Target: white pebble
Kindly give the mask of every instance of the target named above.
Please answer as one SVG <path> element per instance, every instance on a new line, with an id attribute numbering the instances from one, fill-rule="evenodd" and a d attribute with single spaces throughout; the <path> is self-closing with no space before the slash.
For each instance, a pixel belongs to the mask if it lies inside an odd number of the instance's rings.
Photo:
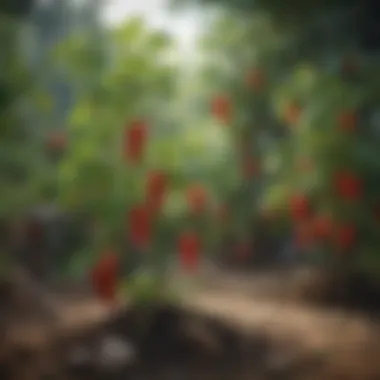
<path id="1" fill-rule="evenodd" d="M 115 368 L 130 363 L 135 357 L 135 351 L 131 345 L 127 342 L 117 337 L 106 337 L 101 343 L 99 359 L 99 363 L 101 367 L 105 368 L 110 367 Z"/>

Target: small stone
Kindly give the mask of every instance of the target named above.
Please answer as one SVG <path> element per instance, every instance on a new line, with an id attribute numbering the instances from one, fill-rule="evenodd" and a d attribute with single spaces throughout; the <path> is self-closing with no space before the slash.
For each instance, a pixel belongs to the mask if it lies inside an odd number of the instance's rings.
<path id="1" fill-rule="evenodd" d="M 107 336 L 102 342 L 100 347 L 99 356 L 99 365 L 104 369 L 117 369 L 124 366 L 129 365 L 135 359 L 136 355 L 135 349 L 126 341 L 117 337 L 113 337 Z"/>

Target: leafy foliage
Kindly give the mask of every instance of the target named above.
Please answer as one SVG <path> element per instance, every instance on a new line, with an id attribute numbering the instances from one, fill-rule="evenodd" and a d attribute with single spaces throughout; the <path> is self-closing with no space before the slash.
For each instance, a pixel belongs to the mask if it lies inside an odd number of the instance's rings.
<path id="1" fill-rule="evenodd" d="M 255 207 L 270 210 L 271 219 L 275 214 L 277 222 L 284 221 L 293 235 L 298 248 L 307 252 L 316 252 L 345 268 L 351 264 L 366 268 L 367 272 L 373 272 L 375 253 L 377 249 L 376 234 L 376 175 L 378 156 L 369 152 L 376 152 L 378 143 L 373 131 L 376 98 L 379 84 L 375 78 L 375 63 L 378 59 L 366 56 L 356 29 L 350 40 L 345 34 L 348 23 L 336 23 L 338 15 L 328 5 L 321 2 L 314 4 L 321 12 L 315 12 L 312 23 L 308 17 L 303 20 L 295 20 L 295 27 L 285 28 L 286 33 L 279 34 L 279 13 L 286 16 L 287 12 L 280 12 L 276 2 L 255 3 L 254 7 L 271 11 L 260 19 L 256 13 L 248 14 L 238 26 L 254 32 L 245 34 L 230 27 L 234 23 L 231 14 L 218 30 L 216 39 L 207 41 L 206 46 L 211 49 L 217 45 L 216 41 L 227 41 L 215 57 L 225 57 L 225 71 L 241 77 L 241 62 L 257 61 L 266 74 L 267 92 L 260 92 L 261 100 L 257 93 L 239 96 L 238 104 L 242 106 L 249 96 L 251 107 L 256 102 L 261 105 L 254 110 L 255 118 L 263 128 L 259 139 L 253 123 L 249 125 L 249 133 L 241 128 L 243 116 L 235 132 L 264 148 L 266 158 L 264 167 L 266 187 L 260 202 Z M 321 33 L 319 39 L 313 39 L 317 30 L 321 31 L 322 24 L 326 30 L 333 25 L 336 31 L 334 35 Z M 218 81 L 231 90 L 236 91 L 235 81 Z M 263 28 L 263 19 L 274 28 L 272 34 Z M 297 4 L 297 16 L 305 16 L 301 5 Z M 250 82 L 257 85 L 260 81 L 256 74 Z M 239 46 L 244 44 L 244 56 L 239 56 Z M 231 7 L 243 7 L 242 3 L 230 3 Z M 263 36 L 272 36 L 272 43 Z M 252 43 L 253 49 L 247 48 Z"/>
<path id="2" fill-rule="evenodd" d="M 214 2 L 233 11 L 222 11 L 198 44 L 203 64 L 185 79 L 173 55 L 173 41 L 164 33 L 152 30 L 137 17 L 111 30 L 89 27 L 80 32 L 76 30 L 54 50 L 45 65 L 70 87 L 75 104 L 62 132 L 48 125 L 57 121 L 53 114 L 48 80 L 30 76 L 19 50 L 19 22 L 4 16 L 0 26 L 0 39 L 7 41 L 0 77 L 0 190 L 4 195 L 0 204 L 0 216 L 10 216 L 23 212 L 31 205 L 56 196 L 64 209 L 84 216 L 92 235 L 83 250 L 74 254 L 69 265 L 73 275 L 82 275 L 103 254 L 108 270 L 98 263 L 97 283 L 107 297 L 112 297 L 118 264 L 129 274 L 140 262 L 148 271 L 151 282 L 136 285 L 143 297 L 150 298 L 173 263 L 173 253 L 190 274 L 198 264 L 201 253 L 213 253 L 229 238 L 233 243 L 228 254 L 240 255 L 243 260 L 266 251 L 256 243 L 268 229 L 269 240 L 285 234 L 293 235 L 298 250 L 343 265 L 348 263 L 367 270 L 377 267 L 378 223 L 378 99 L 377 60 L 364 52 L 361 27 L 353 28 L 353 16 L 358 14 L 361 26 L 369 8 L 356 8 L 356 2 L 345 3 L 346 11 L 341 11 L 342 1 L 284 2 L 275 0 Z"/>
<path id="3" fill-rule="evenodd" d="M 42 136 L 33 132 L 28 126 L 35 110 L 38 98 L 33 97 L 38 88 L 32 81 L 29 71 L 25 64 L 21 53 L 19 39 L 21 24 L 16 20 L 5 16 L 1 16 L 0 38 L 5 41 L 3 45 L 4 57 L 1 63 L 1 101 L 0 110 L 1 114 L 0 131 L 1 178 L 0 185 L 3 196 L 0 205 L 0 216 L 6 217 L 13 213 L 21 212 L 34 203 L 42 196 L 42 191 L 45 187 L 48 179 L 40 170 L 46 160 L 43 148 L 44 140 Z"/>
<path id="4" fill-rule="evenodd" d="M 108 34 L 109 54 L 107 60 L 101 57 L 96 61 L 90 53 L 96 46 L 90 36 L 75 36 L 57 49 L 54 54 L 58 64 L 72 79 L 77 92 L 77 102 L 68 122 L 68 136 L 69 146 L 60 166 L 60 183 L 61 203 L 68 209 L 81 210 L 87 215 L 90 222 L 95 221 L 100 226 L 89 250 L 93 253 L 86 259 L 91 261 L 104 249 L 111 246 L 120 251 L 139 249 L 133 237 L 142 233 L 141 229 L 132 233 L 133 222 L 129 220 L 128 213 L 138 205 L 144 203 L 147 195 L 146 180 L 155 172 L 160 171 L 167 176 L 170 187 L 159 215 L 154 218 L 153 245 L 148 248 L 150 253 L 146 263 L 148 267 L 155 266 L 160 272 L 164 270 L 167 254 L 176 249 L 175 244 L 177 234 L 188 225 L 197 230 L 206 245 L 213 241 L 214 232 L 202 228 L 211 217 L 212 207 L 203 216 L 193 220 L 189 217 L 185 190 L 193 182 L 202 181 L 217 198 L 214 178 L 221 177 L 221 163 L 230 159 L 226 154 L 229 142 L 212 121 L 194 121 L 198 124 L 189 129 L 180 114 L 171 113 L 176 106 L 175 95 L 178 91 L 176 82 L 177 68 L 167 59 L 172 43 L 167 36 L 159 32 L 150 31 L 139 19 L 133 19 Z M 147 140 L 142 161 L 131 162 L 125 154 L 125 138 L 132 138 L 133 125 L 146 129 Z M 81 59 L 88 54 L 88 59 Z"/>

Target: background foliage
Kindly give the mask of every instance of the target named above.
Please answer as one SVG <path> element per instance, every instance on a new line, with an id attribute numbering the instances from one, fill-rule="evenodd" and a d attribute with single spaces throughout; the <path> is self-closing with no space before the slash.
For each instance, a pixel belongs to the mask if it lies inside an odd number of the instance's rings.
<path id="1" fill-rule="evenodd" d="M 27 21 L 22 17 L 30 8 L 15 12 L 8 4 L 1 20 L 0 35 L 4 49 L 0 78 L 0 187 L 1 191 L 0 214 L 9 232 L 36 207 L 53 205 L 71 218 L 69 224 L 82 237 L 52 237 L 52 230 L 47 234 L 57 247 L 70 240 L 60 256 L 50 255 L 57 271 L 83 276 L 104 252 L 116 252 L 125 262 L 125 270 L 129 272 L 142 265 L 162 274 L 175 262 L 189 263 L 224 250 L 224 258 L 247 261 L 285 261 L 285 242 L 291 241 L 293 258 L 344 268 L 361 268 L 368 272 L 377 271 L 378 227 L 378 101 L 379 91 L 375 18 L 376 6 L 367 2 L 313 2 L 245 1 L 227 2 L 211 0 L 201 8 L 215 16 L 197 45 L 200 64 L 187 70 L 175 59 L 175 42 L 162 31 L 153 30 L 138 18 L 129 19 L 118 27 L 106 28 L 100 19 L 102 3 L 58 1 L 32 10 Z M 145 225 L 147 246 L 141 247 L 133 236 L 135 224 L 131 215 L 133 209 L 147 205 L 150 192 L 148 184 L 158 173 L 166 178 L 164 195 L 157 214 L 149 213 L 153 227 Z M 126 148 L 126 137 L 137 123 L 143 124 L 148 136 L 141 161 L 132 162 Z M 16 249 L 10 242 L 1 249 L 12 252 Z M 34 251 L 50 251 L 47 243 Z"/>

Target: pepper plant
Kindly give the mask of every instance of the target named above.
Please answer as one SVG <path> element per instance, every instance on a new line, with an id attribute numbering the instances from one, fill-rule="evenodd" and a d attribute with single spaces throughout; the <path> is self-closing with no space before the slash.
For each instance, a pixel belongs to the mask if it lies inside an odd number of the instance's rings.
<path id="1" fill-rule="evenodd" d="M 208 121 L 203 128 L 190 127 L 191 120 L 187 121 L 172 111 L 175 104 L 177 67 L 166 60 L 173 43 L 162 33 L 151 31 L 139 20 L 133 19 L 109 33 L 110 59 L 106 60 L 101 56 L 93 57 L 96 50 L 90 38 L 76 36 L 67 42 L 56 52 L 60 65 L 71 77 L 76 89 L 77 104 L 68 122 L 67 129 L 68 148 L 60 166 L 60 198 L 64 208 L 85 214 L 93 234 L 85 251 L 74 253 L 70 266 L 82 275 L 104 254 L 117 253 L 126 272 L 136 269 L 138 263 L 162 280 L 167 270 L 173 263 L 173 253 L 178 253 L 179 262 L 189 271 L 194 270 L 198 264 L 200 252 L 206 252 L 215 239 L 215 229 L 210 228 L 218 195 L 210 174 L 220 167 L 217 157 L 221 156 L 218 146 L 212 147 L 211 135 L 212 123 Z M 96 269 L 96 281 L 108 282 L 112 276 L 100 274 Z"/>

